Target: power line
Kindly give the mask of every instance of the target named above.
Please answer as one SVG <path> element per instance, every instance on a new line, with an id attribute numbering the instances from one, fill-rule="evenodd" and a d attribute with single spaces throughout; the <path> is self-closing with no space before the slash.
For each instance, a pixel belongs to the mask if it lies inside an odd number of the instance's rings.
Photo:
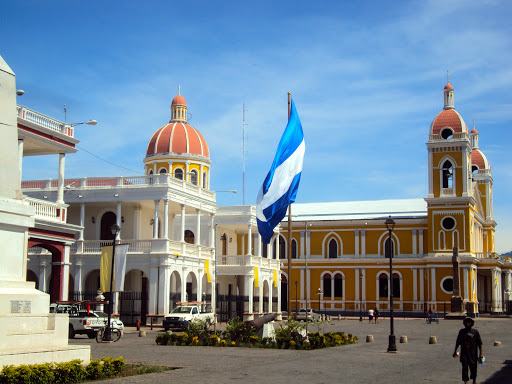
<path id="1" fill-rule="evenodd" d="M 75 146 L 80 150 L 82 150 L 95 157 L 105 162 L 117 167 L 133 172 L 141 174 L 144 174 L 144 172 L 136 171 L 131 169 L 114 163 L 98 156 L 87 150 L 82 147 Z"/>

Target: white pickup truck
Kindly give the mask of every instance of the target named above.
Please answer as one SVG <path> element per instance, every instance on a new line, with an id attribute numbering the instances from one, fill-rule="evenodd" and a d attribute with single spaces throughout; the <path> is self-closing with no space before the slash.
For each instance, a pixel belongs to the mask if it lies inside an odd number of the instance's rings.
<path id="1" fill-rule="evenodd" d="M 163 326 L 166 331 L 172 328 L 187 329 L 190 321 L 195 320 L 201 320 L 205 321 L 206 325 L 208 326 L 214 322 L 214 312 L 206 312 L 200 310 L 204 305 L 182 303 L 182 305 L 179 305 L 172 310 L 169 314 L 164 317 L 163 322 Z"/>
<path id="2" fill-rule="evenodd" d="M 50 304 L 50 313 L 69 313 L 69 327 L 68 334 L 69 338 L 74 338 L 76 334 L 85 334 L 91 339 L 95 337 L 98 331 L 106 326 L 108 317 L 104 312 L 80 310 L 74 305 Z M 115 318 L 111 318 L 111 328 L 115 329 L 124 330 L 124 326 L 123 322 Z"/>

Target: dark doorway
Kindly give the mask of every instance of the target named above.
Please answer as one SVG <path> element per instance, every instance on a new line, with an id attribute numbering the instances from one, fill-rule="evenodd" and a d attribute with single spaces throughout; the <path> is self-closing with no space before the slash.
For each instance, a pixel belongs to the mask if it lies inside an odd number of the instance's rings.
<path id="1" fill-rule="evenodd" d="M 116 224 L 116 214 L 110 211 L 104 214 L 101 219 L 101 225 L 100 240 L 113 240 L 113 236 L 111 230 L 112 225 Z"/>

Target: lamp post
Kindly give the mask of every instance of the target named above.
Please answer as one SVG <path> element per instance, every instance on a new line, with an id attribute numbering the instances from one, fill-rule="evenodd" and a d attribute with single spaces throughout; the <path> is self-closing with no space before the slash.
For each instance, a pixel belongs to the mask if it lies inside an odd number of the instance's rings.
<path id="1" fill-rule="evenodd" d="M 321 313 L 321 296 L 323 293 L 321 289 L 322 288 L 318 288 L 317 292 L 316 292 L 318 295 L 318 311 L 320 315 Z"/>
<path id="2" fill-rule="evenodd" d="M 298 281 L 295 281 L 296 293 L 296 306 L 295 311 L 296 309 L 296 315 L 298 311 Z"/>
<path id="3" fill-rule="evenodd" d="M 385 248 L 385 251 L 389 250 L 390 275 L 389 279 L 390 311 L 390 330 L 389 341 L 388 345 L 387 352 L 397 352 L 396 343 L 396 339 L 394 333 L 394 328 L 393 305 L 393 275 L 392 262 L 394 250 L 392 240 L 392 232 L 395 226 L 394 220 L 390 216 L 385 222 L 386 227 L 389 233 L 388 243 L 388 247 Z"/>
<path id="4" fill-rule="evenodd" d="M 360 316 L 359 321 L 361 321 L 363 320 L 362 313 L 362 289 L 363 275 L 364 274 L 360 273 Z"/>
<path id="5" fill-rule="evenodd" d="M 120 231 L 120 226 L 116 224 L 111 226 L 111 232 L 113 236 L 113 241 L 112 260 L 110 282 L 110 288 L 109 295 L 108 312 L 107 323 L 105 331 L 105 336 L 104 341 L 112 341 L 111 332 L 111 319 L 113 308 L 113 280 L 115 261 L 115 252 L 117 237 Z"/>

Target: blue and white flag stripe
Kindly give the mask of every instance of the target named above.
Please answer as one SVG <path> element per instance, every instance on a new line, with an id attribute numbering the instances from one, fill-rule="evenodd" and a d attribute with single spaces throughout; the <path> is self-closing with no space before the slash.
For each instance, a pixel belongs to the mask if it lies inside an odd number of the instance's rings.
<path id="1" fill-rule="evenodd" d="M 272 166 L 258 194 L 256 208 L 256 213 L 258 229 L 263 241 L 268 244 L 272 237 L 274 228 L 280 223 L 285 216 L 288 206 L 295 201 L 301 175 L 305 150 L 305 143 L 301 123 L 292 99 L 290 115 L 287 126 L 278 146 Z"/>

